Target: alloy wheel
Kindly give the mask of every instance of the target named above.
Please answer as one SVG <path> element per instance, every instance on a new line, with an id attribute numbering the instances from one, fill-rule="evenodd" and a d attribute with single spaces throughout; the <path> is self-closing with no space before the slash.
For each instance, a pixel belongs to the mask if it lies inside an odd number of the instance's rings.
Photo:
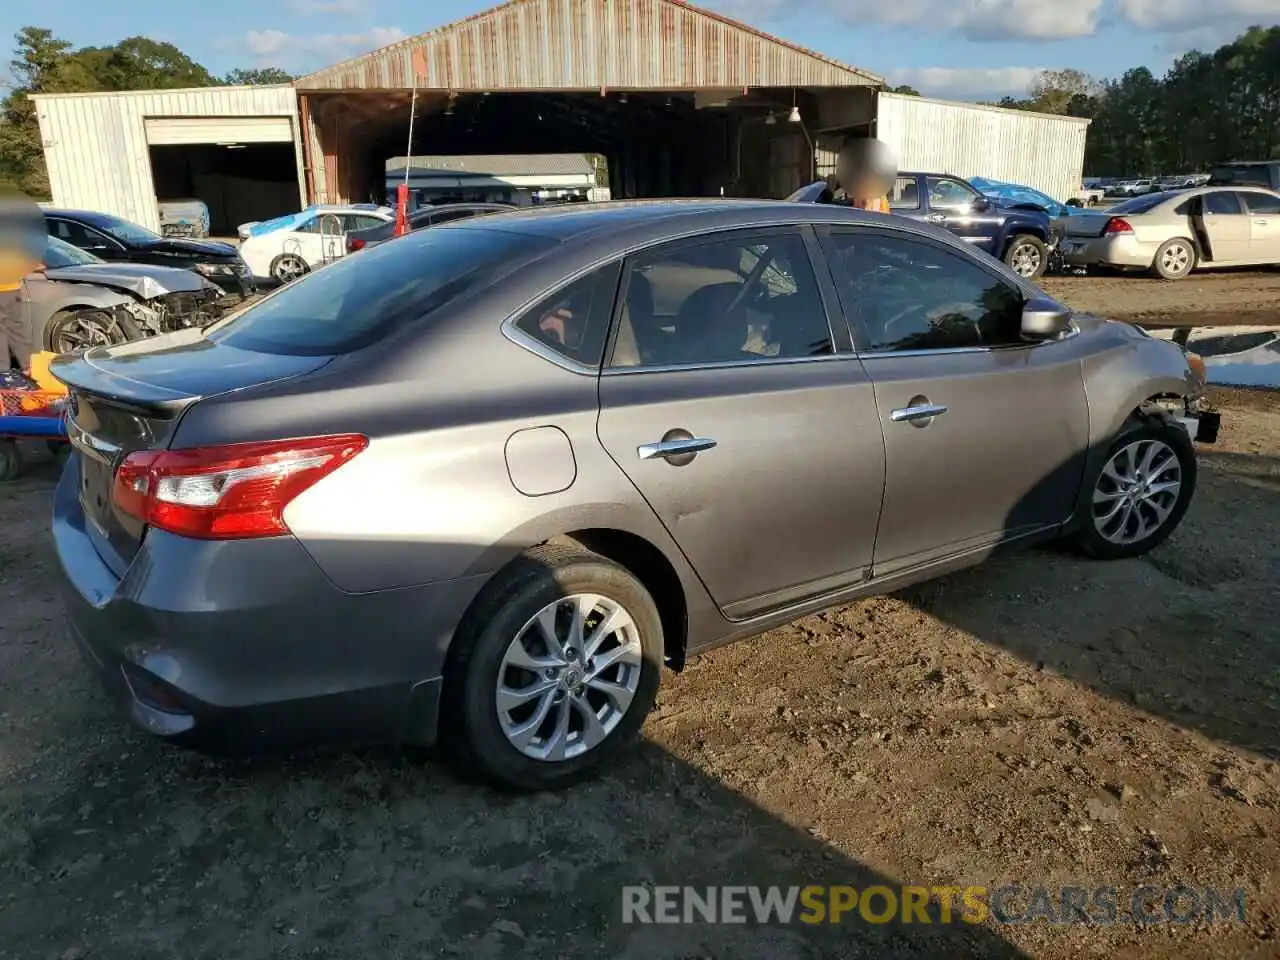
<path id="1" fill-rule="evenodd" d="M 125 342 L 127 339 L 115 318 L 106 310 L 80 311 L 59 324 L 53 331 L 52 344 L 55 353 L 64 354 L 77 353 L 96 346 L 105 346 Z"/>
<path id="2" fill-rule="evenodd" d="M 1024 243 L 1015 247 L 1010 257 L 1010 264 L 1014 272 L 1021 277 L 1028 278 L 1034 277 L 1040 268 L 1042 260 L 1041 252 L 1035 245 Z"/>
<path id="3" fill-rule="evenodd" d="M 509 645 L 499 667 L 494 701 L 502 730 L 510 744 L 526 756 L 541 761 L 562 761 L 583 755 L 601 744 L 625 716 L 637 691 L 643 666 L 641 636 L 632 615 L 618 603 L 600 595 L 582 594 L 560 598 L 548 604 L 526 623 Z"/>
<path id="4" fill-rule="evenodd" d="M 1171 276 L 1180 276 L 1190 268 L 1191 258 L 1191 251 L 1185 244 L 1175 243 L 1165 247 L 1161 253 L 1161 266 L 1164 273 Z"/>
<path id="5" fill-rule="evenodd" d="M 306 264 L 299 258 L 295 256 L 285 256 L 277 262 L 275 270 L 275 278 L 282 284 L 288 284 L 298 279 L 307 272 Z"/>
<path id="6" fill-rule="evenodd" d="M 1093 520 L 1097 531 L 1106 541 L 1125 546 L 1150 538 L 1163 527 L 1177 504 L 1182 484 L 1182 465 L 1175 451 L 1162 440 L 1146 439 L 1129 443 L 1114 454 L 1103 468 L 1092 495 Z"/>

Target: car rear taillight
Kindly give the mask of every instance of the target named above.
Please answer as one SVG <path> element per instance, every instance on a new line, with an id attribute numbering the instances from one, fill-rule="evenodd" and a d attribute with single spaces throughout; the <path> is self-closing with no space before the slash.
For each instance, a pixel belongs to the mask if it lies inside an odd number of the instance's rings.
<path id="1" fill-rule="evenodd" d="M 195 539 L 242 539 L 282 535 L 289 532 L 282 515 L 289 502 L 365 449 L 368 439 L 357 434 L 170 450 L 134 452 L 125 459 L 115 475 L 112 498 L 118 509 L 154 527 Z"/>
<path id="2" fill-rule="evenodd" d="M 1104 235 L 1129 234 L 1134 232 L 1132 225 L 1127 220 L 1122 217 L 1113 217 L 1106 224 L 1104 230 Z"/>
<path id="3" fill-rule="evenodd" d="M 366 246 L 366 242 L 360 238 L 347 238 L 347 252 L 352 253 L 362 249 Z"/>

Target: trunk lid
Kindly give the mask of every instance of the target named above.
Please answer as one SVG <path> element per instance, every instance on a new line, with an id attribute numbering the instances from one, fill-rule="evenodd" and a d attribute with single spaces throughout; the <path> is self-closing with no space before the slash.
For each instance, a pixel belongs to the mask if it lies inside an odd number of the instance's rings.
<path id="1" fill-rule="evenodd" d="M 1066 237 L 1094 238 L 1102 236 L 1107 224 L 1113 217 L 1107 213 L 1083 213 L 1063 219 Z"/>
<path id="2" fill-rule="evenodd" d="M 74 448 L 80 501 L 85 517 L 85 526 L 103 561 L 122 577 L 142 541 L 146 527 L 116 508 L 111 495 L 116 471 L 130 452 L 169 447 L 184 412 L 202 399 L 254 385 L 288 379 L 314 371 L 330 361 L 330 356 L 301 357 L 253 352 L 210 341 L 196 329 L 57 359 L 50 369 L 70 390 L 67 418 L 68 433 Z"/>

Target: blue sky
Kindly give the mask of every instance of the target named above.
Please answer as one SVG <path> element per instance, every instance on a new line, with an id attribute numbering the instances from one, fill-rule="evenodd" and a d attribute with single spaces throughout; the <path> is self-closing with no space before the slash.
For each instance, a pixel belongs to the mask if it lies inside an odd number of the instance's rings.
<path id="1" fill-rule="evenodd" d="M 842 61 L 886 76 L 894 83 L 910 83 L 928 94 L 964 100 L 1022 93 L 1040 68 L 1076 67 L 1100 77 L 1115 76 L 1141 63 L 1160 73 L 1179 54 L 1191 48 L 1214 49 L 1252 23 L 1280 24 L 1280 0 L 704 0 L 704 5 Z M 132 0 L 115 5 L 95 0 L 52 0 L 39 6 L 18 1 L 0 9 L 0 33 L 9 38 L 22 25 L 44 26 L 77 45 L 107 44 L 137 33 L 172 42 L 217 74 L 238 67 L 273 65 L 303 73 L 491 7 L 485 0 Z"/>

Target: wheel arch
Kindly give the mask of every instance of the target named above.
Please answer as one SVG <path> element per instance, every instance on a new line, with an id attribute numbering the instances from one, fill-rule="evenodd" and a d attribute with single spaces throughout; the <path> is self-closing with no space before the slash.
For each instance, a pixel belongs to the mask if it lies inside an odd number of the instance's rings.
<path id="1" fill-rule="evenodd" d="M 657 520 L 621 504 L 601 504 L 597 509 L 571 508 L 548 515 L 507 534 L 472 565 L 472 573 L 489 573 L 484 585 L 470 603 L 459 622 L 465 624 L 475 609 L 484 603 L 490 589 L 526 551 L 543 544 L 574 545 L 599 554 L 624 567 L 644 585 L 658 607 L 664 631 L 664 660 L 673 670 L 683 668 L 690 634 L 690 607 L 703 587 L 681 553 Z"/>

